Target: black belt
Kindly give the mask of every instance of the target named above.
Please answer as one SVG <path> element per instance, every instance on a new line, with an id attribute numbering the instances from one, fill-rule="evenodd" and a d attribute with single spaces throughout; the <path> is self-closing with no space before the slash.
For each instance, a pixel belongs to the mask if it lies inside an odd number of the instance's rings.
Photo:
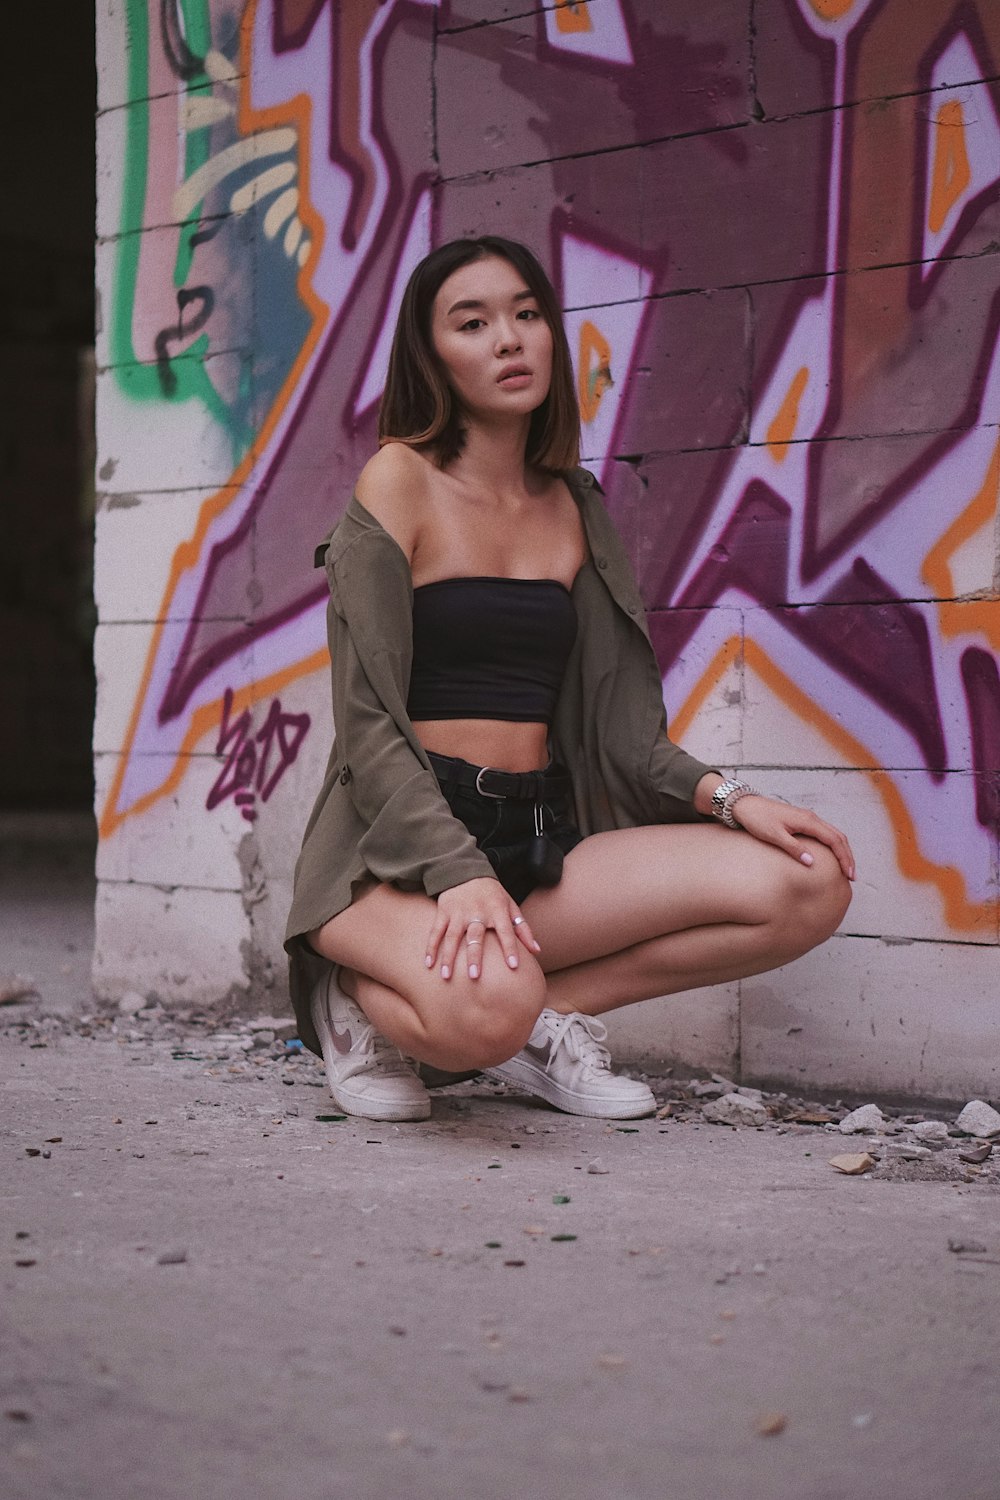
<path id="1" fill-rule="evenodd" d="M 514 773 L 490 767 L 478 767 L 461 759 L 428 752 L 428 757 L 446 796 L 456 787 L 475 791 L 484 797 L 539 802 L 567 794 L 570 790 L 570 779 L 564 772 L 547 769 L 532 772 Z"/>

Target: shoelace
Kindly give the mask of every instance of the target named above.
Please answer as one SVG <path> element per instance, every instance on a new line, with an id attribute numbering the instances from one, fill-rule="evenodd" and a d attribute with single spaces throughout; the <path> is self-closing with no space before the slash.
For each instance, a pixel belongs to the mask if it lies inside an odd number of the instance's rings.
<path id="1" fill-rule="evenodd" d="M 610 1054 L 603 1044 L 607 1036 L 607 1027 L 597 1018 L 578 1013 L 559 1016 L 555 1023 L 548 1022 L 551 1039 L 550 1051 L 545 1070 L 549 1071 L 560 1047 L 565 1047 L 571 1058 L 591 1069 L 608 1069 L 611 1061 Z"/>

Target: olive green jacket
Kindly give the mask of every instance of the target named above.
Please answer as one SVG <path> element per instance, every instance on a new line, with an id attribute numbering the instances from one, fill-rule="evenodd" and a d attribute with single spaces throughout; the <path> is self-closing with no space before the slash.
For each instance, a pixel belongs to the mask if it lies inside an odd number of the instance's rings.
<path id="1" fill-rule="evenodd" d="M 319 1051 L 309 1014 L 309 994 L 324 965 L 301 938 L 350 904 L 360 886 L 371 878 L 434 896 L 469 879 L 496 876 L 492 866 L 446 803 L 406 709 L 412 652 L 412 579 L 407 558 L 394 539 L 354 497 L 317 557 L 324 560 L 331 594 L 328 611 L 335 738 L 322 787 L 309 820 L 296 869 L 285 943 L 290 960 L 290 990 L 303 1042 Z M 691 797 L 698 782 L 710 768 L 671 743 L 667 735 L 660 674 L 648 635 L 641 599 L 623 546 L 602 503 L 594 476 L 578 468 L 567 479 L 581 512 L 590 554 L 571 588 L 580 626 L 555 711 L 551 737 L 552 755 L 570 771 L 577 823 L 583 834 L 650 823 L 697 820 Z"/>

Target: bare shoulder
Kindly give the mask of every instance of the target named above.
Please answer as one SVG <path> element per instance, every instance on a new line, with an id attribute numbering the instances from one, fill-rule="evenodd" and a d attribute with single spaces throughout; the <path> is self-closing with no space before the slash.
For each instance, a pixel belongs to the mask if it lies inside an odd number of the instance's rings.
<path id="1" fill-rule="evenodd" d="M 356 492 L 359 501 L 395 539 L 408 557 L 412 559 L 428 497 L 428 487 L 432 469 L 427 459 L 403 443 L 389 442 L 369 459 L 358 478 Z"/>

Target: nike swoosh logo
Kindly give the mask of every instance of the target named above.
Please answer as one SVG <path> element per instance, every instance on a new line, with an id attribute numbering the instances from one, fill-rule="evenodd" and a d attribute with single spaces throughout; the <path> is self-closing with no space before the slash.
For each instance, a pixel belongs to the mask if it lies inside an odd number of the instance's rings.
<path id="1" fill-rule="evenodd" d="M 342 1055 L 348 1055 L 352 1049 L 352 1038 L 349 1030 L 345 1028 L 341 1034 L 330 1021 L 330 1029 L 334 1047 L 336 1051 Z"/>
<path id="2" fill-rule="evenodd" d="M 535 1046 L 529 1042 L 525 1046 L 523 1050 L 537 1061 L 544 1065 L 548 1063 L 550 1055 L 549 1043 L 545 1043 L 542 1047 Z"/>

